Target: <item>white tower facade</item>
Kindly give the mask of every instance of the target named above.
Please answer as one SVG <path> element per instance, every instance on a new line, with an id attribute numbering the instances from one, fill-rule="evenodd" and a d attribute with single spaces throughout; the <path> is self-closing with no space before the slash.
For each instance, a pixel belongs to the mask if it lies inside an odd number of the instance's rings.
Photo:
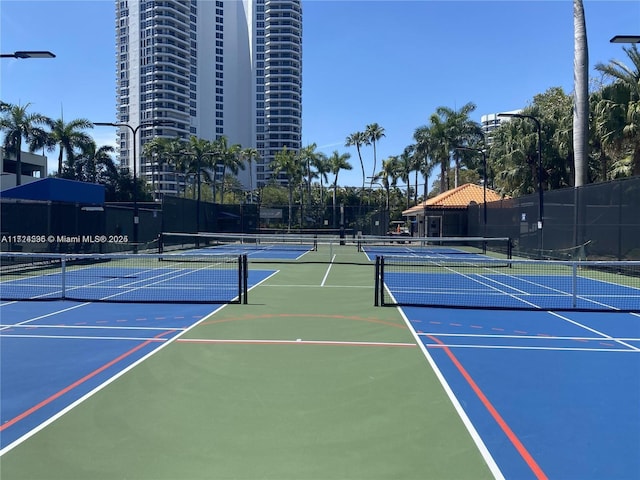
<path id="1" fill-rule="evenodd" d="M 300 0 L 116 0 L 116 27 L 117 123 L 122 124 L 118 133 L 118 145 L 120 162 L 153 185 L 157 197 L 180 192 L 185 179 L 171 166 L 142 156 L 142 146 L 154 137 L 187 139 L 192 136 L 209 140 L 227 137 L 228 143 L 259 150 L 259 158 L 238 173 L 238 178 L 246 190 L 263 185 L 271 178 L 270 163 L 276 152 L 285 147 L 296 152 L 301 146 L 302 14 Z"/>

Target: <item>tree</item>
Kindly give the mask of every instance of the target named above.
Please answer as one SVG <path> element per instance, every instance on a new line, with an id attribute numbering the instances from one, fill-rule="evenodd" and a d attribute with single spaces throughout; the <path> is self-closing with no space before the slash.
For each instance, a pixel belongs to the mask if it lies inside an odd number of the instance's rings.
<path id="1" fill-rule="evenodd" d="M 227 147 L 227 140 L 224 136 L 219 139 L 217 143 L 220 148 L 219 152 L 221 156 L 222 172 L 221 195 L 221 203 L 223 203 L 225 184 L 224 180 L 228 168 L 236 176 L 241 168 L 243 171 L 245 167 L 241 154 L 242 149 L 240 144 L 235 144 Z"/>
<path id="2" fill-rule="evenodd" d="M 288 231 L 291 231 L 293 208 L 293 192 L 296 186 L 301 182 L 303 175 L 303 168 L 294 152 L 283 146 L 282 150 L 278 151 L 275 155 L 271 165 L 272 171 L 275 176 L 279 176 L 282 172 L 286 177 L 288 190 L 288 204 L 289 208 L 288 223 Z"/>
<path id="3" fill-rule="evenodd" d="M 380 181 L 385 191 L 385 208 L 388 212 L 390 209 L 390 188 L 396 186 L 401 168 L 398 157 L 396 156 L 391 156 L 382 162 L 382 170 L 376 174 L 375 179 Z"/>
<path id="4" fill-rule="evenodd" d="M 345 142 L 345 146 L 355 146 L 356 148 L 361 167 L 362 175 L 362 192 L 364 192 L 365 184 L 365 171 L 361 153 L 361 146 L 367 144 L 368 140 L 367 134 L 363 132 L 358 131 L 351 134 L 346 138 Z M 361 199 L 362 202 L 362 196 Z"/>
<path id="5" fill-rule="evenodd" d="M 160 137 L 154 137 L 143 145 L 143 153 L 142 157 L 146 160 L 146 163 L 152 163 L 152 168 L 151 172 L 152 178 L 152 185 L 154 200 L 158 197 L 158 190 L 155 183 L 156 177 L 156 172 L 164 172 L 164 164 L 171 164 L 173 159 L 185 149 L 184 142 L 178 137 L 174 138 Z"/>
<path id="6" fill-rule="evenodd" d="M 247 162 L 249 169 L 249 187 L 251 203 L 253 203 L 253 174 L 252 161 L 259 158 L 259 153 L 257 149 L 248 147 L 242 150 L 241 153 L 242 158 Z"/>
<path id="7" fill-rule="evenodd" d="M 14 153 L 16 156 L 16 185 L 21 185 L 21 176 L 22 164 L 21 160 L 22 144 L 23 139 L 28 143 L 30 153 L 45 146 L 47 141 L 48 134 L 40 125 L 47 125 L 50 120 L 48 117 L 37 113 L 28 113 L 27 111 L 31 104 L 28 103 L 23 106 L 10 104 L 2 102 L 0 105 L 0 113 L 2 113 L 0 120 L 0 130 L 5 132 L 5 136 L 3 146 L 5 151 Z"/>
<path id="8" fill-rule="evenodd" d="M 115 189 L 119 173 L 111 156 L 115 149 L 109 145 L 98 147 L 95 141 L 91 140 L 83 144 L 80 152 L 75 159 L 75 163 L 78 174 L 77 179 L 81 181 L 104 184 L 106 186 L 111 186 Z"/>
<path id="9" fill-rule="evenodd" d="M 577 188 L 587 182 L 588 164 L 589 114 L 588 71 L 588 47 L 584 10 L 582 0 L 573 0 L 574 28 L 574 97 L 573 120 L 573 143 L 575 174 L 574 184 Z"/>
<path id="10" fill-rule="evenodd" d="M 58 150 L 58 167 L 57 176 L 75 179 L 78 179 L 78 171 L 74 165 L 76 149 L 81 149 L 84 145 L 89 144 L 92 140 L 88 134 L 82 131 L 82 129 L 92 128 L 93 124 L 88 119 L 76 119 L 67 123 L 61 118 L 56 120 L 48 119 L 47 123 L 50 129 L 49 137 L 47 141 L 47 147 L 48 151 L 53 151 L 57 146 Z M 64 168 L 63 159 L 66 153 L 67 172 Z"/>
<path id="11" fill-rule="evenodd" d="M 385 136 L 384 128 L 380 126 L 376 123 L 373 123 L 366 126 L 365 135 L 367 140 L 367 144 L 372 144 L 373 148 L 374 158 L 373 165 L 372 176 L 375 176 L 376 172 L 377 165 L 377 161 L 376 144 L 381 138 Z M 371 184 L 373 184 L 373 178 Z"/>
<path id="12" fill-rule="evenodd" d="M 476 143 L 483 138 L 483 133 L 479 124 L 469 118 L 469 114 L 476 110 L 476 104 L 469 102 L 457 110 L 446 107 L 439 107 L 436 111 L 437 115 L 444 121 L 444 127 L 446 139 L 442 142 L 447 144 L 449 151 L 453 153 L 454 163 L 454 187 L 458 186 L 459 173 L 461 166 L 461 156 L 460 151 L 455 149 L 456 146 L 474 143 Z"/>
<path id="13" fill-rule="evenodd" d="M 312 165 L 316 170 L 317 175 L 320 180 L 320 197 L 322 205 L 325 203 L 324 198 L 324 183 L 328 181 L 328 175 L 331 171 L 331 167 L 327 155 L 319 151 L 312 160 Z"/>
<path id="14" fill-rule="evenodd" d="M 316 174 L 311 170 L 315 157 L 320 153 L 315 151 L 317 147 L 316 143 L 312 143 L 301 149 L 298 154 L 298 159 L 304 170 L 304 176 L 306 176 L 307 196 L 307 207 L 310 211 L 311 205 L 311 187 L 312 179 Z M 301 205 L 303 204 L 302 193 L 301 195 Z M 302 191 L 302 183 L 301 185 L 301 193 Z"/>
<path id="15" fill-rule="evenodd" d="M 337 225 L 336 211 L 337 195 L 337 185 L 339 173 L 342 170 L 351 170 L 353 167 L 348 161 L 350 157 L 349 153 L 340 154 L 338 151 L 334 151 L 328 159 L 331 173 L 334 175 L 333 188 L 333 219 L 334 229 Z"/>
<path id="16" fill-rule="evenodd" d="M 614 87 L 605 90 L 600 111 L 607 111 L 614 116 L 621 113 L 624 117 L 624 125 L 621 130 L 609 127 L 602 138 L 606 147 L 619 149 L 624 157 L 617 160 L 623 160 L 628 153 L 628 163 L 630 175 L 640 175 L 640 51 L 635 43 L 630 47 L 623 47 L 624 52 L 628 55 L 632 65 L 628 66 L 617 60 L 612 60 L 607 64 L 598 63 L 595 68 L 609 78 L 614 79 Z M 615 117 L 611 119 L 602 119 L 604 128 L 608 122 L 612 127 L 616 124 Z"/>
<path id="17" fill-rule="evenodd" d="M 423 126 L 417 128 L 414 132 L 413 137 L 416 143 L 414 145 L 414 155 L 418 164 L 418 168 L 423 177 L 424 183 L 424 188 L 423 197 L 426 201 L 428 194 L 428 181 L 431 173 L 437 164 L 436 162 L 432 161 L 431 152 L 436 152 L 436 146 L 429 126 Z M 416 195 L 417 193 L 417 184 L 416 186 Z"/>

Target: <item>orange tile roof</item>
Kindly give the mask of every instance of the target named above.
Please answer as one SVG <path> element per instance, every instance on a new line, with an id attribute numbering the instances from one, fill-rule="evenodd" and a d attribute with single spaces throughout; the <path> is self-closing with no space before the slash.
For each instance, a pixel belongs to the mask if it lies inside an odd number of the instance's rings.
<path id="1" fill-rule="evenodd" d="M 458 208 L 464 208 L 473 202 L 478 204 L 482 204 L 484 200 L 484 187 L 474 184 L 468 183 L 442 193 L 402 212 L 403 216 L 414 216 L 423 212 L 425 207 Z M 487 188 L 486 191 L 486 198 L 487 202 L 497 201 L 503 198 L 499 193 Z"/>

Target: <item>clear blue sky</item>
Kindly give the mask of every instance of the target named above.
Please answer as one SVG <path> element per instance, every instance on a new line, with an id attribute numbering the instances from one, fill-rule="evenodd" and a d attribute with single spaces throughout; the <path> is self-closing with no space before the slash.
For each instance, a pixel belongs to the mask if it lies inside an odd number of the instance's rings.
<path id="1" fill-rule="evenodd" d="M 505 1 L 345 1 L 303 0 L 303 146 L 315 141 L 319 150 L 329 154 L 334 150 L 351 153 L 353 171 L 340 173 L 339 185 L 361 185 L 361 173 L 355 149 L 343 147 L 346 136 L 376 121 L 387 133 L 378 145 L 378 167 L 383 158 L 399 154 L 411 142 L 414 130 L 425 123 L 438 106 L 458 108 L 470 101 L 478 106 L 471 118 L 478 121 L 483 114 L 522 108 L 531 103 L 533 96 L 557 85 L 569 93 L 573 90 L 573 0 Z M 114 2 L 110 0 L 53 1 L 5 0 L 0 1 L 0 47 L 3 54 L 19 50 L 50 50 L 58 56 L 51 60 L 1 59 L 0 98 L 8 103 L 32 104 L 30 111 L 68 120 L 82 117 L 93 121 L 115 121 L 115 61 Z M 592 80 L 601 79 L 593 68 L 596 63 L 617 59 L 629 62 L 620 45 L 608 43 L 613 34 L 640 34 L 640 1 L 584 0 Z M 115 131 L 98 126 L 91 133 L 99 145 L 114 142 Z M 373 156 L 371 147 L 362 149 L 367 175 L 371 174 Z M 48 153 L 50 170 L 56 168 L 56 155 Z"/>

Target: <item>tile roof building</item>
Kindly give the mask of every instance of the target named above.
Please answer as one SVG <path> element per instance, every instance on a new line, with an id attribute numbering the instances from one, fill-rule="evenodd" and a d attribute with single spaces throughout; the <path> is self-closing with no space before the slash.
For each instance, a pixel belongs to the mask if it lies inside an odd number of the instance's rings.
<path id="1" fill-rule="evenodd" d="M 458 236 L 468 234 L 462 226 L 467 224 L 466 219 L 468 207 L 473 204 L 478 205 L 484 204 L 485 194 L 487 203 L 504 199 L 500 194 L 492 190 L 475 184 L 468 183 L 442 193 L 402 212 L 403 217 L 412 217 L 415 224 L 413 231 L 414 235 L 423 236 Z"/>

